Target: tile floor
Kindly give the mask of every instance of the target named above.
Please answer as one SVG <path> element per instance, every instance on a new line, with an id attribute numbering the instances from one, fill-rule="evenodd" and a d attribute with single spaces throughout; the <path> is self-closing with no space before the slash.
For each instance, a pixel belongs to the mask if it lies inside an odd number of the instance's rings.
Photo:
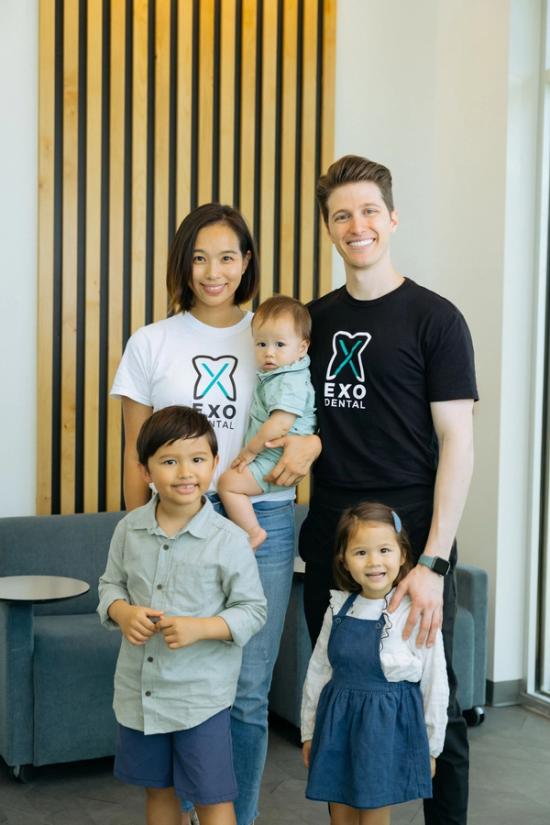
<path id="1" fill-rule="evenodd" d="M 550 720 L 518 707 L 488 709 L 485 724 L 470 731 L 471 755 L 471 797 L 469 825 L 550 825 Z M 122 785 L 111 777 L 112 761 L 107 760 L 54 766 L 36 769 L 26 784 L 16 783 L 9 778 L 5 765 L 0 764 L 0 825 L 144 825 L 142 795 L 139 789 Z M 268 759 L 262 788 L 260 825 L 280 825 L 284 823 L 319 825 L 327 824 L 326 805 L 307 801 L 304 797 L 305 774 L 294 728 L 273 720 Z M 420 802 L 394 808 L 392 825 L 420 825 L 423 821 Z"/>

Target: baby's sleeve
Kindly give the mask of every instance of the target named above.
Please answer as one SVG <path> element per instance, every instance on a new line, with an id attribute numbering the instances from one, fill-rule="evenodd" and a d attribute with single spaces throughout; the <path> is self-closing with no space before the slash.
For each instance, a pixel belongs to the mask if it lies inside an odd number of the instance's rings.
<path id="1" fill-rule="evenodd" d="M 307 389 L 306 378 L 298 373 L 287 373 L 276 377 L 266 382 L 264 388 L 264 396 L 265 406 L 269 415 L 275 410 L 279 410 L 293 414 L 298 417 L 303 415 L 306 409 L 308 396 Z"/>

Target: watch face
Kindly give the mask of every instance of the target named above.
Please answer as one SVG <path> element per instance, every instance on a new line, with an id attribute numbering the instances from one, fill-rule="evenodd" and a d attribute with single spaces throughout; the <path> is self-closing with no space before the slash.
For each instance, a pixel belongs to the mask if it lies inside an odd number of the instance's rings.
<path id="1" fill-rule="evenodd" d="M 449 569 L 450 565 L 448 561 L 444 559 L 439 557 L 435 557 L 433 563 L 432 569 L 436 572 L 441 575 L 446 575 Z"/>

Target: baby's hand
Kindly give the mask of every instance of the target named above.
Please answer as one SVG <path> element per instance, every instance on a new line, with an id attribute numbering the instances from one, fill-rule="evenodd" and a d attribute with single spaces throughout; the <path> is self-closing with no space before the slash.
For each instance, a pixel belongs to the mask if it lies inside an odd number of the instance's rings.
<path id="1" fill-rule="evenodd" d="M 436 760 L 434 757 L 430 757 L 431 769 L 431 773 L 432 779 L 435 775 L 436 771 Z"/>
<path id="2" fill-rule="evenodd" d="M 158 631 L 162 633 L 166 644 L 169 648 L 174 649 L 189 646 L 202 639 L 201 629 L 201 619 L 188 616 L 173 617 L 163 618 L 158 622 L 157 627 Z"/>
<path id="3" fill-rule="evenodd" d="M 239 472 L 243 472 L 241 471 L 256 458 L 255 454 L 245 447 L 240 452 L 231 464 L 231 468 L 235 469 Z"/>
<path id="4" fill-rule="evenodd" d="M 310 759 L 312 740 L 305 740 L 302 745 L 302 754 L 305 767 L 308 768 L 310 767 Z"/>
<path id="5" fill-rule="evenodd" d="M 119 626 L 124 636 L 131 644 L 139 646 L 145 644 L 156 631 L 155 621 L 162 618 L 163 612 L 144 606 L 131 605 L 122 600 L 118 600 L 109 607 L 109 615 Z"/>

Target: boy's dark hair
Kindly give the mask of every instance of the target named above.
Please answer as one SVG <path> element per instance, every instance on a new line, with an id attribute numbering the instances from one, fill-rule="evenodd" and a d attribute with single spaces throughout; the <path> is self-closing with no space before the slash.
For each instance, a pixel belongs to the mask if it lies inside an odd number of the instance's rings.
<path id="1" fill-rule="evenodd" d="M 333 190 L 345 184 L 361 182 L 373 182 L 378 186 L 383 200 L 390 213 L 394 210 L 394 206 L 392 190 L 392 178 L 390 170 L 381 164 L 360 156 L 352 155 L 345 155 L 330 166 L 325 174 L 320 176 L 316 189 L 317 199 L 325 224 L 328 224 L 328 199 Z"/>
<path id="2" fill-rule="evenodd" d="M 250 252 L 250 259 L 234 296 L 234 304 L 239 305 L 253 298 L 258 290 L 259 280 L 259 261 L 252 236 L 242 215 L 233 207 L 216 203 L 207 203 L 196 208 L 189 213 L 179 226 L 169 250 L 167 268 L 167 287 L 170 315 L 189 310 L 194 305 L 194 296 L 190 285 L 193 267 L 193 255 L 197 236 L 200 230 L 209 225 L 219 223 L 225 224 L 234 231 L 238 239 L 240 251 L 243 256 Z"/>
<path id="3" fill-rule="evenodd" d="M 387 524 L 395 530 L 397 542 L 401 550 L 404 561 L 393 584 L 398 584 L 413 567 L 411 545 L 407 534 L 403 527 L 397 532 L 392 510 L 389 506 L 376 502 L 361 502 L 343 512 L 337 528 L 336 548 L 333 563 L 333 574 L 337 588 L 350 592 L 360 592 L 362 589 L 359 583 L 354 580 L 350 573 L 344 566 L 344 554 L 351 538 L 361 523 L 368 522 Z"/>
<path id="4" fill-rule="evenodd" d="M 162 409 L 154 413 L 145 421 L 140 430 L 136 444 L 139 462 L 146 468 L 149 458 L 161 447 L 166 444 L 171 444 L 176 441 L 205 436 L 214 457 L 218 454 L 218 446 L 216 436 L 212 427 L 205 415 L 189 407 L 180 405 L 173 405 Z"/>
<path id="5" fill-rule="evenodd" d="M 276 319 L 284 315 L 290 315 L 293 321 L 297 335 L 309 342 L 311 335 L 311 317 L 307 308 L 297 300 L 291 297 L 283 295 L 274 295 L 261 303 L 256 310 L 254 315 L 252 324 L 254 328 L 264 323 L 269 319 Z"/>

